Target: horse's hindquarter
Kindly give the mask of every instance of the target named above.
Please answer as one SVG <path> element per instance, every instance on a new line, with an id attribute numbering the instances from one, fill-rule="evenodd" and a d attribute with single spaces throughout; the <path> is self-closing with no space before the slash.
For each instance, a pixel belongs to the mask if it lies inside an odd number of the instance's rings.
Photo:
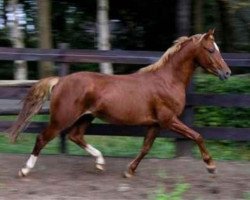
<path id="1" fill-rule="evenodd" d="M 93 89 L 92 73 L 84 72 L 79 72 L 81 73 L 76 73 L 60 78 L 59 82 L 53 89 L 51 96 L 50 110 L 51 116 L 51 120 L 59 123 L 62 127 L 66 126 L 66 127 L 74 123 L 80 116 L 85 113 L 90 105 L 91 107 L 92 101 L 91 96 L 88 95 Z"/>

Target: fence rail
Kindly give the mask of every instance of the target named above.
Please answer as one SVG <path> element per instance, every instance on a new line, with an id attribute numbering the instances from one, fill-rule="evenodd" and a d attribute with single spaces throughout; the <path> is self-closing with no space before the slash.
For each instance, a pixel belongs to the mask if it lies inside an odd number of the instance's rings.
<path id="1" fill-rule="evenodd" d="M 149 64 L 157 60 L 164 52 L 140 51 L 135 51 L 113 50 L 102 51 L 100 50 L 94 50 L 60 49 L 45 49 L 23 48 L 10 48 L 0 47 L 0 60 L 15 60 L 38 61 L 42 60 L 51 61 L 69 63 L 94 63 L 109 62 L 113 63 L 134 64 Z M 250 67 L 250 53 L 222 53 L 223 57 L 228 64 L 233 67 Z"/>
<path id="2" fill-rule="evenodd" d="M 33 61 L 48 60 L 62 63 L 63 66 L 68 65 L 73 62 L 78 63 L 82 62 L 87 63 L 96 63 L 105 62 L 131 64 L 149 64 L 157 60 L 164 52 L 132 51 L 109 51 L 87 50 L 54 49 L 26 49 L 4 48 L 0 48 L 0 60 L 22 60 Z M 194 127 L 192 123 L 193 119 L 193 113 L 192 108 L 195 106 L 202 106 L 239 107 L 250 107 L 250 95 L 246 94 L 197 94 L 190 90 L 187 96 L 187 110 L 184 114 L 184 121 L 202 134 L 205 138 L 210 139 L 220 140 L 224 139 L 238 141 L 250 141 L 250 128 L 216 127 Z M 17 114 L 20 109 L 20 104 L 16 103 L 23 98 L 29 88 L 35 81 L 32 81 L 19 84 L 12 82 L 0 81 L 0 115 L 12 115 Z M 100 135 L 116 135 L 141 136 L 145 134 L 145 128 L 137 126 L 120 126 L 109 124 L 95 124 L 87 130 L 87 134 Z M 239 67 L 248 69 L 250 66 L 250 54 L 242 53 L 223 53 L 223 57 L 230 67 L 234 69 Z M 26 130 L 26 132 L 40 132 L 47 124 L 43 122 L 33 122 Z M 162 137 L 166 137 L 181 138 L 181 136 L 165 130 L 163 130 L 160 135 Z M 13 123 L 9 121 L 0 121 L 0 131 L 4 131 Z M 49 113 L 49 108 L 47 104 L 40 113 L 45 114 Z"/>

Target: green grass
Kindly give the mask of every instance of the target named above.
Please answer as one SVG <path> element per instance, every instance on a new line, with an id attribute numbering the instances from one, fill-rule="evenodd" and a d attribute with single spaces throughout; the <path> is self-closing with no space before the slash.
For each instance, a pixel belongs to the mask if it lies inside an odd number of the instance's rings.
<path id="1" fill-rule="evenodd" d="M 106 136 L 86 136 L 86 141 L 90 144 L 94 146 L 101 151 L 104 155 L 109 156 L 118 156 L 125 157 L 136 156 L 140 150 L 144 138 L 138 137 L 132 137 L 112 136 L 114 137 Z M 21 138 L 14 144 L 9 143 L 8 138 L 4 134 L 0 134 L 0 153 L 30 153 L 35 143 L 35 139 L 36 135 L 34 134 L 28 134 L 26 133 L 21 135 Z M 171 139 L 157 138 L 148 156 L 148 157 L 169 158 L 173 157 L 175 149 L 174 144 Z M 42 153 L 47 154 L 58 154 L 58 147 L 59 139 L 57 138 L 53 140 L 43 149 Z M 69 154 L 74 155 L 87 155 L 87 153 L 79 147 L 73 143 L 69 141 L 68 144 L 68 150 Z"/>
<path id="2" fill-rule="evenodd" d="M 0 134 L 0 152 L 3 153 L 31 153 L 32 150 L 35 143 L 36 134 L 25 134 L 21 135 L 20 139 L 14 144 L 13 144 L 9 142 L 9 138 L 7 138 L 5 134 Z M 56 139 L 52 141 L 44 148 L 43 153 L 48 154 L 54 154 L 58 153 L 58 139 Z"/>
<path id="3" fill-rule="evenodd" d="M 47 122 L 49 119 L 49 115 L 36 115 L 32 117 L 31 121 L 36 122 Z M 16 115 L 2 115 L 4 116 L 0 116 L 0 122 L 1 120 L 4 121 L 15 121 L 17 117 Z"/>
<path id="4" fill-rule="evenodd" d="M 137 155 L 140 151 L 143 140 L 144 139 L 140 137 L 106 136 L 90 136 L 86 135 L 86 141 L 98 149 L 106 156 L 129 157 L 133 157 Z M 243 160 L 250 161 L 250 147 L 249 143 L 245 142 L 216 141 L 206 141 L 206 145 L 210 153 L 215 160 Z M 27 153 L 29 154 L 32 150 L 35 143 L 36 134 L 28 134 L 26 133 L 21 135 L 16 144 L 11 144 L 5 134 L 0 134 L 0 153 Z M 147 157 L 162 158 L 173 158 L 175 155 L 175 145 L 174 140 L 170 139 L 162 138 L 157 138 L 150 152 Z M 59 154 L 59 140 L 60 139 L 56 138 L 49 143 L 42 151 L 43 154 Z M 88 155 L 86 152 L 72 142 L 68 141 L 68 151 L 70 155 Z M 193 150 L 194 156 L 200 159 L 200 152 L 195 144 Z"/>
<path id="5" fill-rule="evenodd" d="M 248 192 L 247 192 L 243 194 L 245 200 L 250 200 L 250 191 Z"/>
<path id="6" fill-rule="evenodd" d="M 129 157 L 137 155 L 141 148 L 143 142 L 143 138 L 139 137 L 111 136 L 113 137 L 107 136 L 86 136 L 86 141 L 101 151 L 104 155 L 109 156 L 116 156 Z M 148 157 L 169 158 L 173 157 L 174 156 L 174 152 L 175 150 L 174 145 L 171 139 L 157 138 L 148 156 Z M 72 143 L 69 147 L 69 153 L 72 154 L 77 155 L 81 155 L 84 153 L 83 152 L 79 147 Z"/>
<path id="7" fill-rule="evenodd" d="M 171 192 L 167 192 L 164 187 L 165 186 L 159 186 L 155 193 L 155 196 L 149 198 L 149 199 L 156 200 L 182 200 L 183 198 L 184 193 L 187 192 L 190 187 L 191 186 L 187 183 L 177 183 Z"/>

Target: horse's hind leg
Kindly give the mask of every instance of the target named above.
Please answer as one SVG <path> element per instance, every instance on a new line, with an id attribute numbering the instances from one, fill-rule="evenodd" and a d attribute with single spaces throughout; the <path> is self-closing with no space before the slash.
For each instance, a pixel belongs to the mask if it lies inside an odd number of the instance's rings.
<path id="1" fill-rule="evenodd" d="M 84 135 L 87 128 L 91 123 L 91 122 L 94 118 L 90 115 L 84 115 L 86 116 L 82 116 L 81 120 L 75 124 L 73 128 L 71 130 L 68 136 L 68 138 L 79 146 L 84 149 L 90 154 L 96 158 L 96 168 L 100 170 L 104 170 L 104 167 L 105 161 L 101 152 L 89 144 L 88 145 L 84 139 Z"/>
<path id="2" fill-rule="evenodd" d="M 19 176 L 25 176 L 29 173 L 32 168 L 34 168 L 36 162 L 39 154 L 40 152 L 46 144 L 58 135 L 60 131 L 59 131 L 58 127 L 57 129 L 54 125 L 49 125 L 46 129 L 37 136 L 36 142 L 31 155 L 26 164 L 19 172 Z"/>

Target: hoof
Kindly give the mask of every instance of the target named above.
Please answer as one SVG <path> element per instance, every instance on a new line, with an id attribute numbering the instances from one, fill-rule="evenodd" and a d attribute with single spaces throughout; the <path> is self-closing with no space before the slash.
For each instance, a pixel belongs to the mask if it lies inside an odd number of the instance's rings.
<path id="1" fill-rule="evenodd" d="M 131 178 L 135 175 L 134 174 L 127 171 L 126 170 L 123 174 L 123 177 L 126 178 Z"/>
<path id="2" fill-rule="evenodd" d="M 18 176 L 21 177 L 26 177 L 27 175 L 27 173 L 25 173 L 25 169 L 23 170 L 22 168 L 20 171 L 19 169 Z"/>
<path id="3" fill-rule="evenodd" d="M 212 166 L 207 166 L 207 171 L 212 174 L 216 174 L 217 172 L 216 168 L 213 164 Z"/>
<path id="4" fill-rule="evenodd" d="M 105 169 L 103 164 L 96 164 L 96 169 L 98 169 L 100 171 L 104 171 Z"/>

